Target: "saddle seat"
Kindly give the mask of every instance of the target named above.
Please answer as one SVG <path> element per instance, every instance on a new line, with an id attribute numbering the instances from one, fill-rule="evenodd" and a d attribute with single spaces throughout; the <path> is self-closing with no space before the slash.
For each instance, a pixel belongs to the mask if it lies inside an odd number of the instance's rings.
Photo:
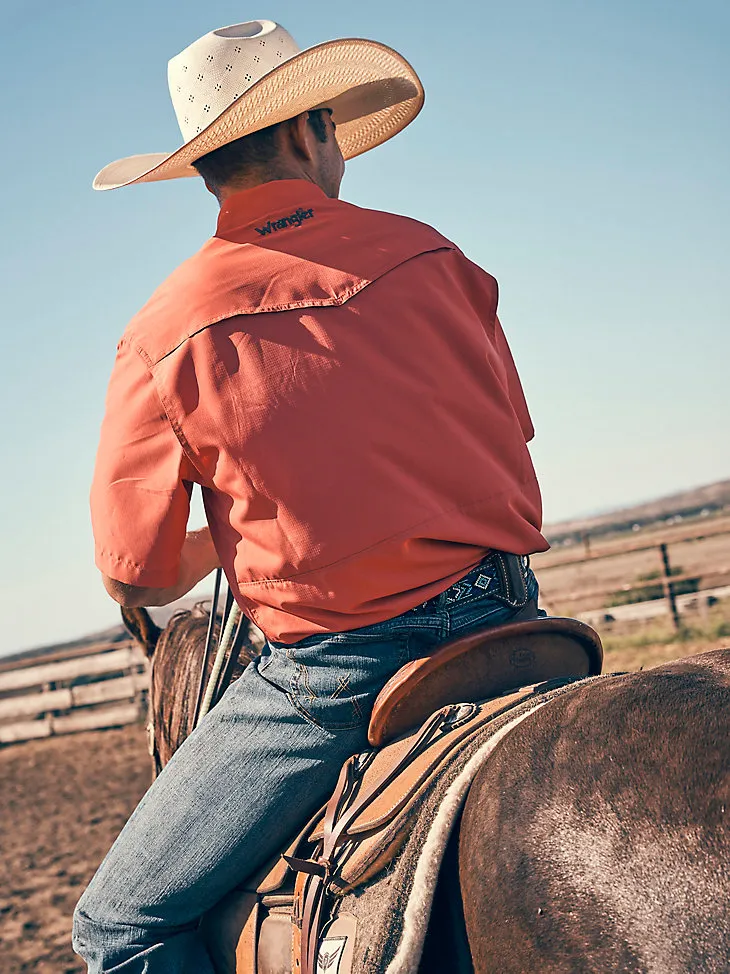
<path id="1" fill-rule="evenodd" d="M 567 676 L 581 677 L 600 674 L 603 660 L 602 646 L 597 633 L 589 626 L 577 620 L 558 617 L 542 617 L 481 630 L 443 644 L 430 655 L 407 664 L 390 679 L 376 698 L 369 725 L 368 738 L 372 747 L 379 748 L 422 723 L 437 710 L 449 704 L 484 701 L 521 687 Z"/>
<path id="2" fill-rule="evenodd" d="M 444 644 L 428 657 L 407 664 L 387 683 L 376 700 L 369 727 L 371 750 L 347 760 L 331 800 L 301 831 L 288 848 L 219 905 L 204 921 L 202 929 L 217 970 L 248 974 L 312 974 L 317 968 L 317 943 L 324 917 L 319 906 L 314 917 L 307 903 L 324 895 L 335 917 L 337 899 L 376 878 L 403 847 L 418 817 L 425 796 L 452 761 L 494 721 L 509 718 L 509 712 L 555 686 L 601 672 L 603 654 L 599 638 L 589 626 L 572 619 L 540 618 L 480 631 Z M 321 893 L 308 893 L 312 883 L 324 884 Z"/>

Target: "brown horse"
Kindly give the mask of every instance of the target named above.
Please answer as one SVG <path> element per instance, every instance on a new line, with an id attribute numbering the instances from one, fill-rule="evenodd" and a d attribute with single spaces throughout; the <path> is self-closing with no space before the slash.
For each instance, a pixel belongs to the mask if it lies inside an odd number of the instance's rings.
<path id="1" fill-rule="evenodd" d="M 555 699 L 514 729 L 482 768 L 470 788 L 459 827 L 443 869 L 420 974 L 472 971 L 478 974 L 572 974 L 615 971 L 660 974 L 729 974 L 730 962 L 730 650 L 709 653 L 642 672 L 590 681 Z M 163 765 L 190 731 L 208 616 L 199 609 L 175 616 L 161 634 L 144 610 L 124 610 L 125 621 L 152 659 L 151 717 L 157 750 Z M 247 657 L 257 653 L 251 641 Z"/>

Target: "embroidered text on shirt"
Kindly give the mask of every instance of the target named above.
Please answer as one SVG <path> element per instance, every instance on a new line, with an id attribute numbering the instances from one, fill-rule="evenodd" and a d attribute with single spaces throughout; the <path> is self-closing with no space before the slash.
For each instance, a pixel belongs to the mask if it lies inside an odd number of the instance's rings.
<path id="1" fill-rule="evenodd" d="M 299 227 L 305 219 L 313 218 L 313 209 L 304 210 L 299 207 L 296 212 L 291 215 L 272 222 L 271 219 L 264 227 L 256 227 L 257 233 L 263 236 L 279 230 L 294 226 Z"/>

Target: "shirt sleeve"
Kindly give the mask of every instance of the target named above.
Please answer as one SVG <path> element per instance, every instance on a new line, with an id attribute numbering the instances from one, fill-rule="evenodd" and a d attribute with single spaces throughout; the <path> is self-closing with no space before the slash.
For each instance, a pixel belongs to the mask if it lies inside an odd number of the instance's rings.
<path id="1" fill-rule="evenodd" d="M 136 350 L 124 338 L 119 346 L 107 394 L 105 416 L 102 425 L 91 493 L 91 509 L 96 565 L 105 575 L 124 583 L 147 587 L 167 587 L 176 583 L 187 524 L 192 483 L 196 479 L 194 467 L 184 452 L 160 400 L 152 373 Z"/>

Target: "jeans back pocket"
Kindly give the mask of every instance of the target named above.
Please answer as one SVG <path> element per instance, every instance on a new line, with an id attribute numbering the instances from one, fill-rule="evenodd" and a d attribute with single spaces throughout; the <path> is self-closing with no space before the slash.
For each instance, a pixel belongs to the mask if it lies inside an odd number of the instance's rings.
<path id="1" fill-rule="evenodd" d="M 406 634 L 385 640 L 380 636 L 352 633 L 330 634 L 318 639 L 311 637 L 293 646 L 270 645 L 271 655 L 261 671 L 265 678 L 285 691 L 293 707 L 308 721 L 328 730 L 347 730 L 367 726 L 375 698 L 389 678 L 408 660 L 408 643 Z"/>

